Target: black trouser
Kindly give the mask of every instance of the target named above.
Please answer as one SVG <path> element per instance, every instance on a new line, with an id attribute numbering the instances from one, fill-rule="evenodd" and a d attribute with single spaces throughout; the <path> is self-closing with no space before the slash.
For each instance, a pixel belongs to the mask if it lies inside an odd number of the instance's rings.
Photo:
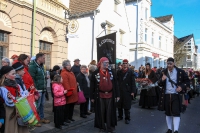
<path id="1" fill-rule="evenodd" d="M 125 116 L 125 120 L 130 120 L 130 110 L 128 109 L 124 109 Z M 123 108 L 118 108 L 118 115 L 119 113 L 118 118 L 123 118 Z"/>
<path id="2" fill-rule="evenodd" d="M 74 108 L 75 103 L 69 103 L 71 104 L 66 104 L 66 118 L 65 116 L 66 120 L 71 120 L 73 116 Z"/>
<path id="3" fill-rule="evenodd" d="M 80 116 L 85 115 L 87 114 L 88 110 L 89 98 L 86 98 L 86 102 L 81 104 L 80 105 Z"/>
<path id="4" fill-rule="evenodd" d="M 165 94 L 165 114 L 168 116 L 174 116 L 179 117 L 181 112 L 180 107 L 180 99 L 179 94 Z"/>
<path id="5" fill-rule="evenodd" d="M 111 126 L 111 114 L 112 116 L 111 112 L 112 114 L 111 109 L 112 99 L 110 98 L 100 98 L 101 110 L 101 115 L 102 125 L 102 129 L 106 130 L 107 129 L 107 131 L 113 131 L 114 129 L 115 128 Z M 105 124 L 106 122 L 106 126 Z M 107 125 L 107 128 L 106 127 Z"/>

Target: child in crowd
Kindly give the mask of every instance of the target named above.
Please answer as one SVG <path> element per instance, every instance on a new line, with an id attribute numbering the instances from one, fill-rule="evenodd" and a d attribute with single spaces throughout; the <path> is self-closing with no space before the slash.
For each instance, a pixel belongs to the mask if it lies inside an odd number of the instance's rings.
<path id="1" fill-rule="evenodd" d="M 22 79 L 23 76 L 25 72 L 24 70 L 24 66 L 19 62 L 17 62 L 11 66 L 15 69 L 16 73 L 15 79 L 18 85 L 20 85 L 20 86 L 22 89 L 26 94 L 27 96 L 28 92 L 26 88 Z"/>
<path id="2" fill-rule="evenodd" d="M 12 67 L 8 66 L 3 66 L 0 71 L 1 75 L 0 84 L 0 86 L 4 86 L 11 94 L 14 99 L 18 98 L 16 97 L 26 96 L 27 92 L 22 90 L 22 88 L 16 83 L 15 78 L 16 76 L 15 71 Z M 5 129 L 4 133 L 27 133 L 29 132 L 27 127 L 25 126 L 19 126 L 17 123 L 17 118 L 19 117 L 17 113 L 17 111 L 14 105 L 14 104 L 11 106 L 5 106 L 5 113 L 6 111 L 5 118 Z"/>
<path id="3" fill-rule="evenodd" d="M 52 83 L 52 87 L 54 98 L 54 119 L 55 127 L 58 128 L 63 129 L 65 125 L 66 126 L 67 126 L 67 123 L 63 121 L 65 121 L 65 112 L 66 114 L 65 110 L 66 100 L 65 95 L 67 92 L 67 90 L 64 90 L 64 88 L 62 84 L 63 80 L 61 76 L 59 75 L 55 75 L 53 80 Z"/>

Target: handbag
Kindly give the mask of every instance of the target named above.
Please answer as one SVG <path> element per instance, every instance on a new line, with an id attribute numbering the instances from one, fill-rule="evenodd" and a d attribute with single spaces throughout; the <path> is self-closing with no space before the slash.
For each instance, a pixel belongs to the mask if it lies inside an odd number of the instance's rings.
<path id="1" fill-rule="evenodd" d="M 79 104 L 87 102 L 86 101 L 83 91 L 80 89 L 80 86 L 78 86 L 79 91 L 78 94 L 78 100 L 76 104 Z"/>

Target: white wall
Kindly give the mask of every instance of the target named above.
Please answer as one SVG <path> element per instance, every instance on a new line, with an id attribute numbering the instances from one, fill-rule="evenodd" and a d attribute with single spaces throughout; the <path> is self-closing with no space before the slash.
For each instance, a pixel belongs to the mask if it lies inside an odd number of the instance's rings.
<path id="1" fill-rule="evenodd" d="M 103 0 L 98 8 L 101 11 L 95 16 L 94 33 L 94 49 L 93 53 L 94 57 L 93 59 L 97 60 L 96 39 L 96 38 L 101 32 L 103 33 L 98 37 L 105 35 L 105 33 L 101 27 L 101 23 L 107 21 L 113 24 L 114 26 L 110 29 L 116 31 L 110 31 L 113 32 L 117 31 L 117 35 L 116 39 L 117 45 L 117 58 L 122 59 L 129 59 L 129 29 L 125 12 L 123 0 L 121 0 L 121 2 L 118 6 L 118 13 L 114 12 L 114 0 Z M 88 65 L 90 63 L 91 59 L 91 55 L 92 37 L 92 14 L 89 16 L 87 16 L 83 18 L 78 18 L 77 20 L 79 24 L 79 28 L 77 32 L 74 34 L 78 34 L 79 38 L 69 38 L 68 47 L 69 45 L 68 51 L 68 55 L 69 59 L 73 61 L 76 58 L 78 58 L 82 61 L 79 63 Z M 123 37 L 123 41 L 122 46 L 120 43 L 119 45 L 120 39 L 120 33 L 119 31 L 120 29 L 124 31 Z"/>
<path id="2" fill-rule="evenodd" d="M 173 23 L 174 25 L 173 19 L 167 24 L 172 28 L 171 30 L 167 28 L 162 24 L 151 17 L 151 2 L 148 0 L 141 0 L 138 4 L 138 47 L 143 47 L 142 54 L 139 55 L 139 51 L 138 54 L 138 59 L 140 63 L 138 63 L 139 66 L 135 66 L 139 68 L 140 64 L 144 64 L 145 60 L 143 59 L 142 61 L 141 57 L 145 58 L 145 56 L 151 57 L 150 63 L 152 63 L 152 66 L 163 67 L 164 67 L 164 60 L 165 60 L 169 57 L 173 57 L 173 34 L 174 36 L 173 27 Z M 130 38 L 130 43 L 133 45 L 130 45 L 130 49 L 134 49 L 136 46 L 136 25 L 137 19 L 136 21 L 137 15 L 137 3 L 135 2 L 131 2 L 126 4 L 126 6 L 128 14 L 128 18 L 131 29 Z M 152 57 L 152 53 L 157 53 L 161 57 L 157 58 L 154 62 L 154 57 Z M 133 66 L 136 62 L 134 58 L 130 58 Z M 147 29 L 147 41 L 145 41 L 145 29 Z M 161 36 L 161 48 L 159 48 L 159 36 Z M 154 42 L 152 45 L 152 31 L 154 34 Z M 147 19 L 145 13 L 148 8 Z M 161 62 L 159 66 L 158 61 L 161 60 Z"/>
<path id="3" fill-rule="evenodd" d="M 70 59 L 72 61 L 77 58 L 78 58 L 82 61 L 79 63 L 87 65 L 90 63 L 91 59 L 92 40 L 92 21 L 91 17 L 85 17 L 77 20 L 79 24 L 79 27 L 76 33 L 74 33 L 78 35 L 78 38 L 69 38 L 68 45 L 68 59 Z"/>

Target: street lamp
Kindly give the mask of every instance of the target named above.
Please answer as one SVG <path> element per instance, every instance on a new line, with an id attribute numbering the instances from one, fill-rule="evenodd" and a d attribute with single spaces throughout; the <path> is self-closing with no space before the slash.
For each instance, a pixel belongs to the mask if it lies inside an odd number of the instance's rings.
<path id="1" fill-rule="evenodd" d="M 138 57 L 138 0 L 137 1 L 137 7 L 136 20 L 136 46 L 135 59 L 136 64 L 135 67 L 137 70 L 138 66 L 138 62 L 137 57 L 138 59 L 137 55 Z"/>

